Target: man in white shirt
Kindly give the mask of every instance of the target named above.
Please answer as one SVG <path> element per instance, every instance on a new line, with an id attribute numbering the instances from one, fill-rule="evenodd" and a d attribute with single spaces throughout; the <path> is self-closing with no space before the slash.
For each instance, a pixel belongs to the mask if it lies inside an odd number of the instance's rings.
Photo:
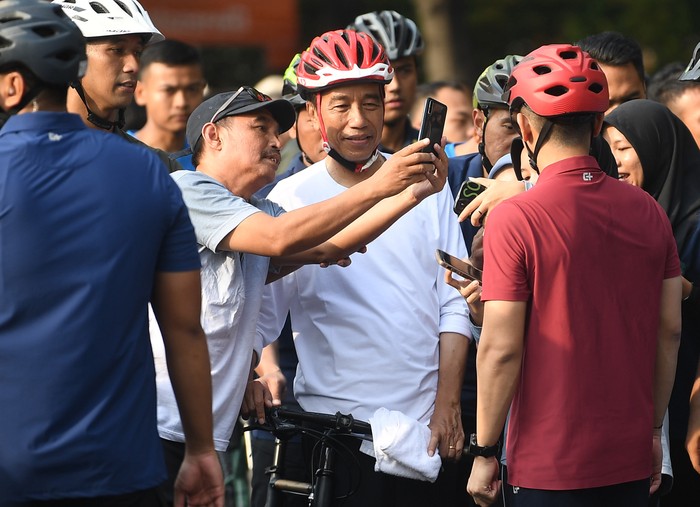
<path id="1" fill-rule="evenodd" d="M 293 389 L 300 404 L 306 411 L 332 413 L 339 411 L 367 421 L 379 407 L 399 411 L 430 427 L 431 439 L 425 452 L 432 455 L 437 449 L 443 458 L 454 459 L 460 457 L 464 441 L 460 417 L 460 391 L 468 345 L 468 312 L 464 299 L 443 282 L 442 268 L 434 261 L 437 247 L 464 258 L 467 252 L 453 209 L 453 199 L 448 187 L 444 188 L 401 217 L 368 246 L 368 253 L 355 259 L 349 269 L 303 267 L 279 281 L 265 287 L 257 331 L 263 341 L 276 339 L 289 309 L 299 361 Z M 297 70 L 298 84 L 307 99 L 307 108 L 319 128 L 329 157 L 278 183 L 268 197 L 290 210 L 328 199 L 363 182 L 391 158 L 377 151 L 383 120 L 383 86 L 370 76 L 358 74 L 352 66 L 358 55 L 373 55 L 364 46 L 364 34 L 348 30 L 327 33 L 314 39 Z M 435 501 L 434 484 L 374 472 L 374 459 L 357 452 L 358 443 L 353 450 L 362 471 L 358 488 L 342 505 L 429 505 Z M 338 469 L 336 492 L 342 494 L 348 475 Z"/>

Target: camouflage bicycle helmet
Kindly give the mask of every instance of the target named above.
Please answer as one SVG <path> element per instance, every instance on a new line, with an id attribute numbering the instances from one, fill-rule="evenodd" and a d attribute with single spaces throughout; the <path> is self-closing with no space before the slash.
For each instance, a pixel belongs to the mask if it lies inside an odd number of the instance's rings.
<path id="1" fill-rule="evenodd" d="M 498 60 L 484 70 L 477 80 L 473 93 L 473 107 L 479 109 L 486 110 L 490 107 L 499 107 L 508 108 L 508 104 L 503 98 L 503 91 L 510 77 L 514 67 L 522 60 L 522 56 L 518 55 L 509 55 L 504 58 Z"/>
<path id="2" fill-rule="evenodd" d="M 518 55 L 509 55 L 504 58 L 498 60 L 484 70 L 477 80 L 473 94 L 473 107 L 484 112 L 484 121 L 482 129 L 482 137 L 478 146 L 478 150 L 482 158 L 482 163 L 485 169 L 489 172 L 493 169 L 493 164 L 487 156 L 485 149 L 485 138 L 486 126 L 490 117 L 489 113 L 491 108 L 496 107 L 507 109 L 508 105 L 502 96 L 506 85 L 514 67 L 519 63 L 522 57 Z"/>
<path id="3" fill-rule="evenodd" d="M 358 16 L 348 28 L 371 35 L 377 42 L 383 46 L 390 60 L 393 61 L 400 58 L 419 55 L 424 49 L 423 38 L 414 21 L 392 10 L 385 10 L 371 12 Z"/>
<path id="4" fill-rule="evenodd" d="M 695 47 L 693 55 L 684 72 L 680 75 L 679 80 L 684 81 L 700 81 L 700 42 Z"/>

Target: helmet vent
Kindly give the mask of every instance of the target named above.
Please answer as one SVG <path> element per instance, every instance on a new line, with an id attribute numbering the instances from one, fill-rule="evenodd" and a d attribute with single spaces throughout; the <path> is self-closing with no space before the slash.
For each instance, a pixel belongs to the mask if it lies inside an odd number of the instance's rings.
<path id="1" fill-rule="evenodd" d="M 12 42 L 2 37 L 0 37 L 0 49 L 12 46 L 13 44 Z"/>
<path id="2" fill-rule="evenodd" d="M 572 82 L 585 82 L 587 79 L 583 76 L 574 76 L 569 79 L 571 83 Z"/>
<path id="3" fill-rule="evenodd" d="M 20 13 L 14 12 L 16 13 L 9 14 L 0 18 L 0 24 L 11 23 L 13 22 L 22 20 L 27 19 L 26 16 L 22 16 L 22 13 Z"/>
<path id="4" fill-rule="evenodd" d="M 543 65 L 538 65 L 533 68 L 533 70 L 536 74 L 541 75 L 547 74 L 552 72 L 552 70 L 549 66 Z"/>
<path id="5" fill-rule="evenodd" d="M 36 27 L 33 27 L 32 30 L 34 33 L 43 38 L 48 38 L 53 36 L 57 33 L 56 32 L 53 28 L 46 26 L 40 26 Z"/>
<path id="6" fill-rule="evenodd" d="M 578 57 L 578 53 L 574 51 L 562 51 L 559 55 L 561 58 L 566 60 L 571 59 L 575 59 Z"/>
<path id="7" fill-rule="evenodd" d="M 600 70 L 598 63 L 595 61 L 591 61 L 590 68 L 594 70 Z"/>
<path id="8" fill-rule="evenodd" d="M 495 77 L 495 81 L 497 82 L 501 89 L 504 89 L 508 82 L 508 77 L 504 75 L 500 75 Z"/>
<path id="9" fill-rule="evenodd" d="M 590 91 L 596 94 L 600 93 L 603 91 L 604 87 L 599 83 L 592 83 L 588 88 Z"/>
<path id="10" fill-rule="evenodd" d="M 95 12 L 99 14 L 108 14 L 109 12 L 103 5 L 97 2 L 90 2 L 90 5 Z"/>
<path id="11" fill-rule="evenodd" d="M 349 63 L 340 48 L 337 45 L 334 47 L 336 55 L 341 62 L 342 62 L 344 66 L 348 67 Z"/>
<path id="12" fill-rule="evenodd" d="M 566 87 L 561 85 L 557 85 L 546 90 L 543 92 L 545 93 L 552 96 L 558 97 L 564 95 L 570 90 Z"/>
<path id="13" fill-rule="evenodd" d="M 131 11 L 124 3 L 119 0 L 114 0 L 117 5 L 128 15 L 131 17 L 133 17 L 133 15 Z"/>
<path id="14" fill-rule="evenodd" d="M 77 54 L 73 51 L 63 51 L 54 55 L 57 59 L 62 61 L 69 62 L 75 59 L 76 55 Z"/>

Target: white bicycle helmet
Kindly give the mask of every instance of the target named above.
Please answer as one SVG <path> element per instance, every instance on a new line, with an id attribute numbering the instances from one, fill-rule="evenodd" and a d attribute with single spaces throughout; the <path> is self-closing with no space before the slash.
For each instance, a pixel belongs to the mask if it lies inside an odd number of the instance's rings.
<path id="1" fill-rule="evenodd" d="M 393 10 L 386 10 L 367 13 L 356 17 L 355 21 L 348 28 L 371 35 L 385 50 L 389 59 L 393 61 L 400 58 L 418 55 L 424 50 L 424 42 L 415 22 Z"/>
<path id="2" fill-rule="evenodd" d="M 59 4 L 67 15 L 80 29 L 85 39 L 134 34 L 147 36 L 146 43 L 152 43 L 164 40 L 164 37 L 154 25 L 145 9 L 135 0 L 53 0 L 53 3 Z"/>

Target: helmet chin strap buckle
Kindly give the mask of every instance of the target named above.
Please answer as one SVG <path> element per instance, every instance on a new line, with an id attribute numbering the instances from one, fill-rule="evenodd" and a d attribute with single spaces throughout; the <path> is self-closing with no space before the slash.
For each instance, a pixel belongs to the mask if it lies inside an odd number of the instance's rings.
<path id="1" fill-rule="evenodd" d="M 379 150 L 375 149 L 372 155 L 364 162 L 359 163 L 350 161 L 343 157 L 339 152 L 332 148 L 325 141 L 323 144 L 324 149 L 328 154 L 332 158 L 347 169 L 356 173 L 360 173 L 363 172 L 373 165 L 379 155 Z"/>

